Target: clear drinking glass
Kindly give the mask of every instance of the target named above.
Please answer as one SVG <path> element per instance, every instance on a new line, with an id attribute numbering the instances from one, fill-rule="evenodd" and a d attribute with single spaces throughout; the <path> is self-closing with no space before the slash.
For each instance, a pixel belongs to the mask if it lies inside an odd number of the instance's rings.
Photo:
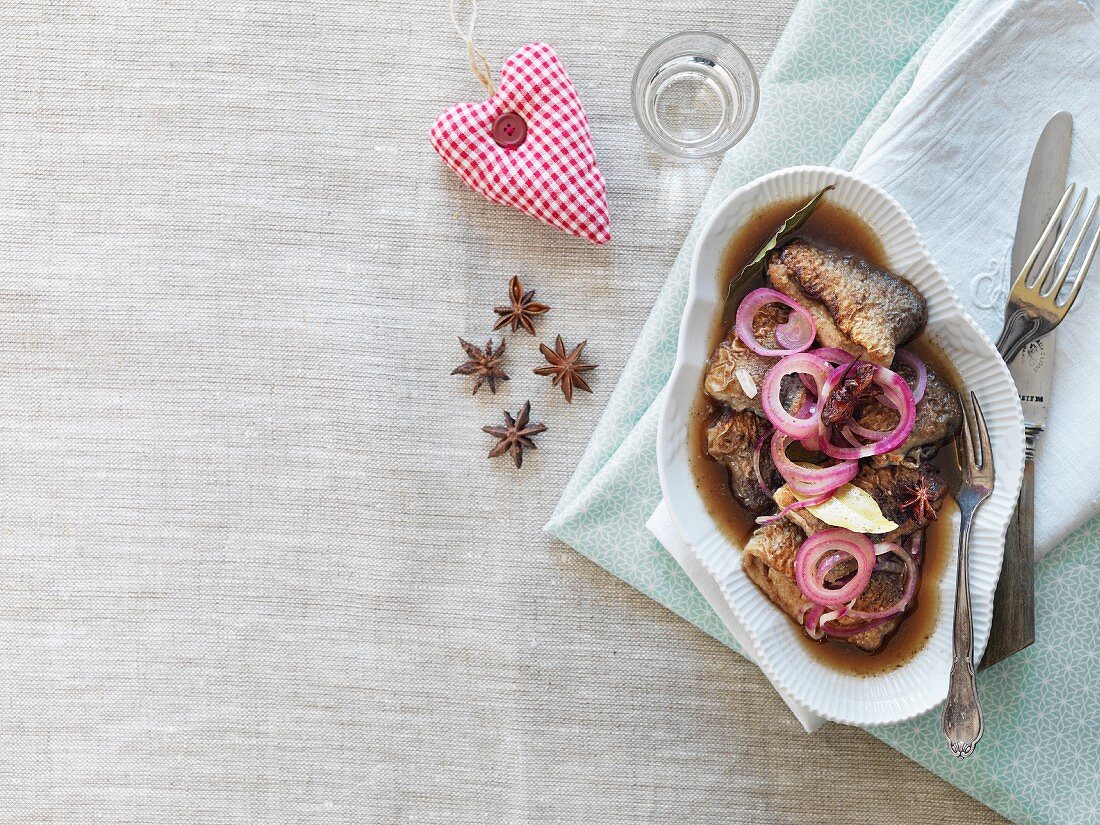
<path id="1" fill-rule="evenodd" d="M 758 107 L 759 89 L 756 73 L 744 52 L 726 38 L 705 31 L 684 31 L 659 40 L 641 58 L 633 78 L 632 103 L 637 122 L 646 136 L 665 152 L 687 158 L 698 158 L 720 153 L 737 143 L 748 131 L 754 121 Z"/>

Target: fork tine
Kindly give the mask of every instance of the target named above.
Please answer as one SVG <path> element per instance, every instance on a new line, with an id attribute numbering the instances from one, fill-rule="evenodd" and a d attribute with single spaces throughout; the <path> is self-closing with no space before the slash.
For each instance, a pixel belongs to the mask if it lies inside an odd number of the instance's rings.
<path id="1" fill-rule="evenodd" d="M 1058 272 L 1054 283 L 1049 290 L 1043 293 L 1043 297 L 1048 297 L 1056 304 L 1059 295 L 1068 277 L 1071 267 L 1096 215 L 1100 202 L 1100 196 L 1094 200 L 1092 206 L 1063 263 Z"/>
<path id="2" fill-rule="evenodd" d="M 963 419 L 961 430 L 962 440 L 956 437 L 956 450 L 958 461 L 964 482 L 969 483 L 971 482 L 976 464 L 974 460 L 973 442 L 971 432 L 970 416 L 967 412 L 964 404 Z"/>
<path id="3" fill-rule="evenodd" d="M 1075 184 L 1071 183 L 1064 193 L 1058 205 L 1053 212 L 1040 238 L 1016 278 L 1012 286 L 1012 291 L 1022 288 L 1026 288 L 1033 268 L 1046 243 L 1061 219 L 1065 207 L 1076 188 Z"/>
<path id="4" fill-rule="evenodd" d="M 1050 293 L 1042 289 L 1052 268 L 1057 264 L 1060 253 L 1080 213 L 1081 209 L 1087 198 L 1088 191 L 1085 187 L 1076 201 L 1071 211 L 1070 217 L 1064 221 L 1062 228 L 1039 274 L 1030 287 L 1046 298 Z"/>
<path id="5" fill-rule="evenodd" d="M 983 411 L 975 395 L 972 390 L 971 400 L 975 415 L 981 452 L 978 468 L 986 475 L 993 473 L 993 455 L 990 438 Z"/>
<path id="6" fill-rule="evenodd" d="M 1058 308 L 1063 316 L 1068 312 L 1080 291 L 1090 267 L 1100 245 L 1100 225 L 1097 230 L 1087 251 L 1085 258 L 1065 303 Z M 1100 197 L 1097 204 L 1093 208 L 1094 213 L 1100 203 Z"/>
<path id="7" fill-rule="evenodd" d="M 965 434 L 967 427 L 967 418 L 965 408 L 963 409 L 963 421 L 960 428 L 961 432 L 953 441 L 957 461 L 959 468 L 965 479 L 968 472 L 969 462 L 965 440 Z"/>

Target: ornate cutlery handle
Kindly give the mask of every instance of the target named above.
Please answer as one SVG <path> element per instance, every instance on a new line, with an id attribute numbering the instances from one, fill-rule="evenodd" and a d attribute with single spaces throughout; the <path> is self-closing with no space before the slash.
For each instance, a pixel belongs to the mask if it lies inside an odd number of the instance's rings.
<path id="1" fill-rule="evenodd" d="M 1041 319 L 1028 313 L 1021 309 L 1017 309 L 1007 318 L 996 346 L 1003 359 L 1007 363 L 1011 363 L 1026 344 L 1040 335 Z"/>
<path id="2" fill-rule="evenodd" d="M 965 758 L 972 754 L 983 732 L 982 716 L 976 687 L 973 657 L 973 637 L 969 577 L 969 558 L 970 532 L 974 511 L 972 507 L 963 513 L 959 543 L 959 559 L 953 634 L 954 657 L 950 676 L 949 689 L 942 720 L 942 728 L 949 741 L 952 752 L 959 758 Z"/>

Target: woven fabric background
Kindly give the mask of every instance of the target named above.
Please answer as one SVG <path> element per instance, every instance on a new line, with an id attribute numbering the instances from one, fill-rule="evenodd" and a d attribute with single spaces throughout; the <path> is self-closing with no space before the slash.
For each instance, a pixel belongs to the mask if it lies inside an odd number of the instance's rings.
<path id="1" fill-rule="evenodd" d="M 660 34 L 697 25 L 728 34 L 762 67 L 792 7 L 790 0 L 624 0 L 481 2 L 480 42 L 494 62 L 535 38 L 554 44 L 585 102 L 608 187 L 615 241 L 599 250 L 470 193 L 430 150 L 426 130 L 445 106 L 480 94 L 440 3 L 27 0 L 0 8 L 0 674 L 0 822 L 882 822 L 1000 822 L 988 811 L 862 732 L 833 726 L 806 738 L 755 667 L 539 531 L 568 479 L 717 165 L 674 163 L 648 151 L 629 114 L 629 77 L 643 49 Z M 495 398 L 446 373 L 463 358 L 453 338 L 484 339 L 514 272 L 555 309 L 539 323 L 542 338 L 590 339 L 595 394 L 568 406 L 537 376 L 537 341 L 513 335 L 508 344 L 512 380 Z M 484 459 L 490 443 L 479 427 L 528 399 L 550 429 L 521 472 Z"/>

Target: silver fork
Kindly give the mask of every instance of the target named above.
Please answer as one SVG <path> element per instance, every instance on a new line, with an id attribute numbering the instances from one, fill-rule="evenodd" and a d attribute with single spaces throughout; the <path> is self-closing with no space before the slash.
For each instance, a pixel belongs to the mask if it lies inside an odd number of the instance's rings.
<path id="1" fill-rule="evenodd" d="M 948 694 L 942 717 L 942 728 L 956 757 L 965 758 L 971 754 L 983 731 L 981 710 L 975 681 L 974 644 L 969 580 L 970 534 L 974 516 L 978 508 L 990 495 L 994 486 L 994 469 L 992 448 L 983 412 L 973 392 L 970 393 L 972 415 L 964 415 L 961 437 L 955 439 L 956 454 L 963 479 L 956 494 L 961 515 L 953 638 L 953 657 Z"/>
<path id="2" fill-rule="evenodd" d="M 1068 278 L 1073 263 L 1100 208 L 1100 198 L 1096 198 L 1061 267 L 1052 274 L 1062 250 L 1087 198 L 1088 190 L 1084 189 L 1072 208 L 1070 216 L 1063 222 L 1065 209 L 1075 190 L 1075 184 L 1071 184 L 1067 189 L 1034 249 L 1014 282 L 1006 308 L 1005 323 L 997 347 L 1006 362 L 1011 362 L 1025 345 L 1053 330 L 1065 317 L 1079 293 L 1100 244 L 1100 227 L 1087 248 L 1085 257 L 1065 300 L 1059 304 L 1058 299 Z M 1036 274 L 1036 267 L 1048 241 L 1061 221 L 1062 228 Z"/>

